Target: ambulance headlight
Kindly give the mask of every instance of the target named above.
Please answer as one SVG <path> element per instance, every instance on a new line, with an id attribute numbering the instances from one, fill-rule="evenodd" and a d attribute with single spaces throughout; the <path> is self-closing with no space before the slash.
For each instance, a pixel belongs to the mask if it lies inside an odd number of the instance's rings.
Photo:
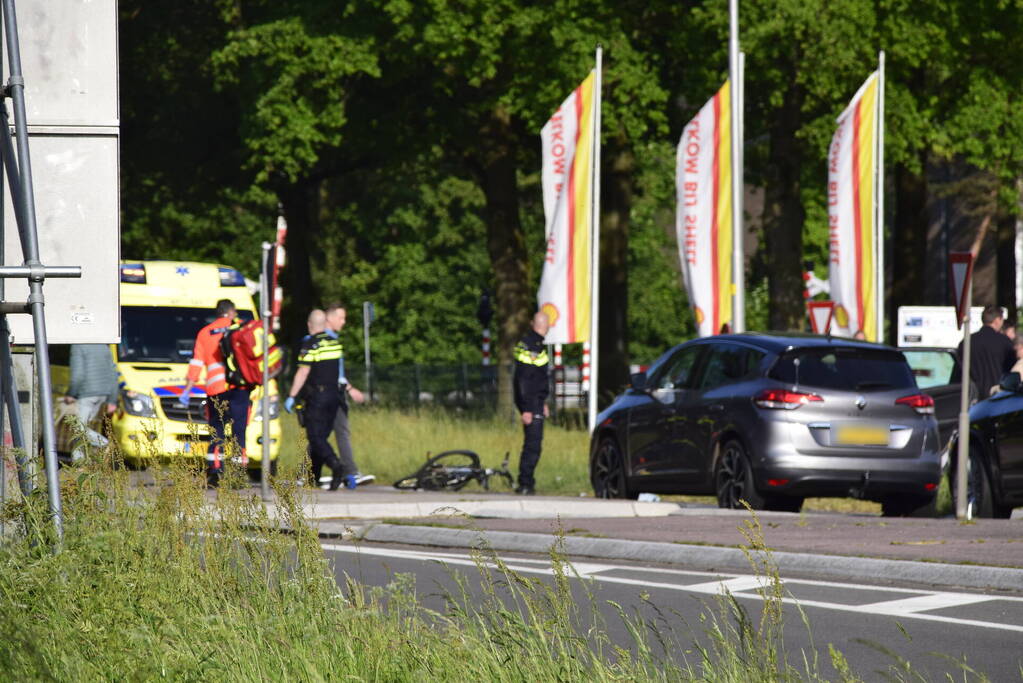
<path id="1" fill-rule="evenodd" d="M 125 410 L 128 414 L 141 417 L 155 418 L 156 415 L 154 403 L 152 397 L 146 394 L 124 391 L 122 393 L 122 401 Z"/>

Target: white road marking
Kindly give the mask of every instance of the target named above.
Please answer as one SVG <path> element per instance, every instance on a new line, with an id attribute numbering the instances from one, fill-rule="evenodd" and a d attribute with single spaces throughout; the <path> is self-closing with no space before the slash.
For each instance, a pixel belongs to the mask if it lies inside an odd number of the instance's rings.
<path id="1" fill-rule="evenodd" d="M 896 600 L 884 601 L 860 606 L 872 612 L 901 616 L 917 612 L 940 609 L 988 601 L 992 600 L 991 596 L 951 593 L 935 593 Z"/>
<path id="2" fill-rule="evenodd" d="M 856 605 L 814 600 L 799 600 L 790 596 L 781 598 L 784 604 L 864 614 L 874 614 L 1023 633 L 1023 625 L 1007 624 L 929 614 L 929 610 L 994 601 L 1023 603 L 1023 597 L 933 591 L 798 579 L 782 579 L 783 586 L 807 585 L 828 587 L 838 590 L 865 591 L 908 594 L 906 598 Z M 761 594 L 748 592 L 769 585 L 769 579 L 756 575 L 743 575 L 595 563 L 569 563 L 568 573 L 599 582 L 634 586 L 644 589 L 660 589 L 708 595 L 721 594 L 726 588 L 735 598 L 761 600 Z M 325 551 L 388 558 L 438 562 L 444 564 L 462 566 L 496 566 L 486 555 L 475 556 L 455 553 L 404 550 L 356 545 L 321 544 Z M 549 560 L 528 558 L 502 558 L 502 562 L 512 572 L 553 576 L 554 571 Z M 606 575 L 602 573 L 615 570 L 685 577 L 707 577 L 705 582 L 682 584 Z"/>

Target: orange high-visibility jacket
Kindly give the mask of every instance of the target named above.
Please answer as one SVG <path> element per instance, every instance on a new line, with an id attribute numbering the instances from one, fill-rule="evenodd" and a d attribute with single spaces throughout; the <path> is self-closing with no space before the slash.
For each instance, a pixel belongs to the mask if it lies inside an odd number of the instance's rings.
<path id="1" fill-rule="evenodd" d="M 214 396 L 227 391 L 225 359 L 220 349 L 220 342 L 226 329 L 233 323 L 233 319 L 226 317 L 220 317 L 201 329 L 197 335 L 194 346 L 193 355 L 190 361 L 186 379 L 194 384 L 198 381 L 201 371 L 205 367 L 206 375 L 206 396 Z"/>

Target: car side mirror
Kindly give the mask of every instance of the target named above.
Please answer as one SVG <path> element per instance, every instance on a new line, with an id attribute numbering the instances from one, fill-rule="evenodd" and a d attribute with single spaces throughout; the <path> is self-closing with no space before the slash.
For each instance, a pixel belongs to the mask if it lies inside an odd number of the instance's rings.
<path id="1" fill-rule="evenodd" d="M 1019 392 L 1023 387 L 1021 387 L 1021 375 L 1017 372 L 1011 372 L 1004 375 L 1001 379 L 999 385 L 1002 390 L 1010 392 Z"/>
<path id="2" fill-rule="evenodd" d="M 638 372 L 630 375 L 630 384 L 633 390 L 642 392 L 647 390 L 647 376 L 645 372 Z"/>

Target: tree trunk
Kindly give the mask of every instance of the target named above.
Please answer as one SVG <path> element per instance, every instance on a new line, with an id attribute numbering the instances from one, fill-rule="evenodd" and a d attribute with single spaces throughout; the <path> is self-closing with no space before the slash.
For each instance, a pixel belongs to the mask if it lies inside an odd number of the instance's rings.
<path id="1" fill-rule="evenodd" d="M 794 86 L 785 94 L 784 103 L 771 126 L 763 218 L 763 230 L 766 244 L 769 279 L 769 298 L 770 306 L 769 325 L 773 330 L 784 331 L 793 330 L 802 331 L 806 326 L 803 295 L 802 264 L 803 249 L 802 238 L 805 216 L 800 195 L 800 175 L 805 156 L 804 143 L 795 136 L 800 120 L 802 93 L 800 86 Z"/>
<path id="2" fill-rule="evenodd" d="M 487 226 L 487 247 L 496 283 L 496 361 L 498 365 L 498 412 L 502 415 L 510 415 L 514 413 L 511 372 L 512 350 L 519 337 L 526 332 L 532 310 L 528 288 L 528 260 L 519 212 L 516 166 L 517 136 L 512 128 L 509 113 L 502 107 L 497 107 L 483 125 L 480 136 L 481 150 L 482 187 L 485 197 L 485 218 Z"/>
<path id="3" fill-rule="evenodd" d="M 285 246 L 286 252 L 286 264 L 281 274 L 282 286 L 289 303 L 282 307 L 282 338 L 286 340 L 294 339 L 305 333 L 305 320 L 316 299 L 316 295 L 311 272 L 311 253 L 317 228 L 318 212 L 316 208 L 318 193 L 316 184 L 299 183 L 277 191 L 288 227 Z"/>
<path id="4" fill-rule="evenodd" d="M 600 222 L 601 229 L 600 256 L 600 285 L 599 354 L 598 376 L 599 388 L 598 401 L 601 409 L 626 386 L 629 380 L 628 323 L 628 245 L 635 165 L 635 156 L 624 140 L 619 139 L 610 149 L 604 168 L 607 172 L 602 195 L 603 210 Z"/>
<path id="5" fill-rule="evenodd" d="M 896 192 L 894 222 L 892 233 L 892 255 L 891 272 L 896 275 L 892 279 L 890 304 L 888 311 L 889 329 L 892 335 L 897 335 L 898 323 L 898 308 L 902 306 L 926 304 L 924 278 L 927 249 L 927 239 L 930 222 L 928 207 L 928 187 L 926 177 L 923 172 L 913 173 L 903 163 L 895 167 L 894 178 Z M 894 339 L 895 346 L 903 341 Z M 920 168 L 927 168 L 923 160 Z"/>

